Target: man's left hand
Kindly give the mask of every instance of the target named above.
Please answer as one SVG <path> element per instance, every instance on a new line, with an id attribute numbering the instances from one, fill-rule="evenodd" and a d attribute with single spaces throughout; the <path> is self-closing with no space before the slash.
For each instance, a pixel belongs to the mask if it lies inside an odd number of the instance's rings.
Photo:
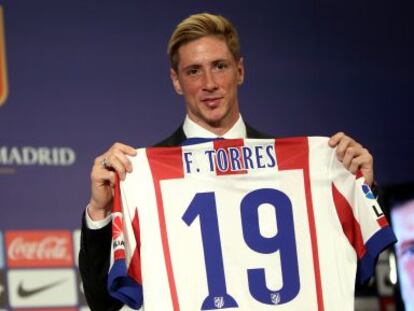
<path id="1" fill-rule="evenodd" d="M 369 151 L 360 144 L 353 139 L 342 132 L 338 132 L 330 138 L 329 143 L 330 147 L 336 147 L 336 153 L 337 157 L 350 172 L 354 174 L 359 170 L 361 171 L 365 179 L 366 183 L 370 186 L 372 186 L 374 181 L 373 162 L 373 158 Z"/>

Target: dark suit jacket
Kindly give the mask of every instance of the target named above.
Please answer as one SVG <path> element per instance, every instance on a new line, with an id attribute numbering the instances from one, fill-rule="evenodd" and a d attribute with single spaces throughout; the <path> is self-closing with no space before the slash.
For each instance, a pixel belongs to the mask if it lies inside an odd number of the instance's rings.
<path id="1" fill-rule="evenodd" d="M 85 222 L 84 214 L 82 220 L 81 245 L 79 256 L 79 268 L 83 284 L 84 292 L 88 303 L 91 310 L 96 310 L 100 311 L 109 310 L 118 310 L 123 306 L 120 302 L 109 295 L 107 289 L 107 275 L 109 268 L 109 260 L 112 234 L 111 233 L 111 223 L 101 229 L 95 230 L 88 229 Z M 170 136 L 154 146 L 177 146 L 182 144 L 187 139 L 181 126 Z M 270 138 L 270 136 L 257 131 L 246 124 L 247 138 Z"/>

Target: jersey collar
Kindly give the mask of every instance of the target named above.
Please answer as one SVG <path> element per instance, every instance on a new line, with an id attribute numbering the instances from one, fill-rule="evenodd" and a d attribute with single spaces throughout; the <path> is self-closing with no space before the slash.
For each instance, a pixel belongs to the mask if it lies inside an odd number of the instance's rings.
<path id="1" fill-rule="evenodd" d="M 219 136 L 207 130 L 196 123 L 190 119 L 187 114 L 183 124 L 183 130 L 186 137 L 189 138 L 199 137 L 206 138 L 216 138 Z M 247 138 L 246 130 L 246 126 L 243 120 L 241 115 L 239 113 L 239 117 L 237 121 L 225 134 L 220 136 L 227 139 L 242 138 Z"/>

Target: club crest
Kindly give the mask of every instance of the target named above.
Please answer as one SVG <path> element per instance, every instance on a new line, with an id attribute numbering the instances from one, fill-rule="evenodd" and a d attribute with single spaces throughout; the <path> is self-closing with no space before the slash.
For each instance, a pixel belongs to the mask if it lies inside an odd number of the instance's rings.
<path id="1" fill-rule="evenodd" d="M 0 107 L 4 104 L 7 98 L 8 92 L 7 70 L 6 62 L 5 47 L 5 35 L 4 26 L 3 9 L 1 5 L 0 7 Z"/>

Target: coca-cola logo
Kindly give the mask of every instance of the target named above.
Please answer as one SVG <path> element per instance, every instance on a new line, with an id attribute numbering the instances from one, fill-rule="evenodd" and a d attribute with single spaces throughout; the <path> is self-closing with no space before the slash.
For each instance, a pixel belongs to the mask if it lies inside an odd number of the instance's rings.
<path id="1" fill-rule="evenodd" d="M 67 251 L 68 249 L 68 242 L 66 238 L 62 238 L 56 237 L 50 236 L 52 237 L 46 237 L 39 241 L 26 241 L 23 237 L 19 237 L 12 241 L 9 247 L 8 255 L 11 260 L 18 260 L 23 259 L 32 260 L 36 259 L 40 260 L 47 259 L 71 259 Z"/>
<path id="2" fill-rule="evenodd" d="M 36 231 L 32 232 L 28 231 L 13 231 L 11 232 L 6 232 L 7 254 L 8 265 L 12 267 L 22 267 L 27 266 L 31 267 L 35 266 L 39 267 L 52 266 L 69 266 L 73 264 L 72 241 L 70 233 L 65 231 Z"/>

